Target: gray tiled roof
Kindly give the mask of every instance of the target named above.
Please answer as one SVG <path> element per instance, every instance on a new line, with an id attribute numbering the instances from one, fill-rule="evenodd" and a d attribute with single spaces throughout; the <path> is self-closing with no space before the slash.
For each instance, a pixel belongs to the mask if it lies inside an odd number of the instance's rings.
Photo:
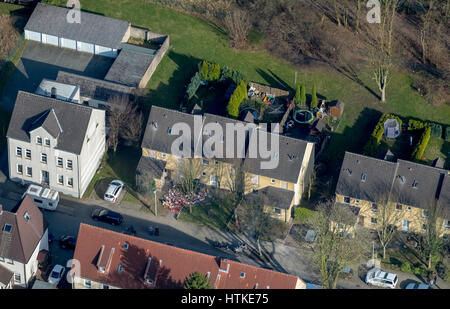
<path id="1" fill-rule="evenodd" d="M 29 131 L 36 127 L 32 124 L 43 115 L 53 110 L 62 131 L 58 138 L 58 145 L 54 148 L 77 154 L 80 154 L 92 111 L 92 108 L 78 104 L 58 100 L 21 91 L 19 91 L 10 122 L 7 134 L 7 137 L 28 142 L 30 141 Z M 43 126 L 47 129 L 52 126 L 51 131 L 55 130 L 55 122 L 49 119 L 49 126 Z"/>
<path id="2" fill-rule="evenodd" d="M 111 48 L 118 49 L 130 25 L 128 22 L 106 17 L 99 15 L 81 11 L 81 23 L 68 23 L 66 18 L 70 9 L 55 6 L 38 3 L 26 25 L 25 30 L 43 33 L 69 39 L 98 45 Z"/>
<path id="3" fill-rule="evenodd" d="M 152 105 L 151 109 L 142 143 L 142 147 L 161 152 L 168 153 L 168 154 L 172 153 L 171 148 L 173 143 L 178 137 L 178 135 L 169 134 L 169 128 L 172 128 L 175 123 L 186 123 L 191 129 L 191 138 L 192 154 L 194 147 L 194 117 L 199 117 L 201 127 L 201 121 L 202 117 L 176 111 Z"/>
<path id="4" fill-rule="evenodd" d="M 395 163 L 348 152 L 346 152 L 342 165 L 336 190 L 336 194 L 369 201 L 377 203 L 385 202 L 388 197 L 390 202 L 399 203 L 410 206 L 426 209 L 434 206 L 436 202 L 444 208 L 444 212 L 449 218 L 450 214 L 450 171 L 425 165 L 403 160 L 399 160 Z M 364 182 L 361 177 L 363 173 L 367 175 Z"/>
<path id="5" fill-rule="evenodd" d="M 279 135 L 279 141 L 278 164 L 277 168 L 271 169 L 261 169 L 261 162 L 269 161 L 269 159 L 262 158 L 258 151 L 257 158 L 250 158 L 248 152 L 244 164 L 244 170 L 251 173 L 263 176 L 293 183 L 296 183 L 298 179 L 308 142 L 302 140 Z M 271 143 L 271 139 L 272 133 L 267 133 L 267 141 L 268 149 L 272 150 Z"/>
<path id="6" fill-rule="evenodd" d="M 397 164 L 383 160 L 376 159 L 348 152 L 346 152 L 340 171 L 340 173 L 336 189 L 336 193 L 346 196 L 350 196 L 354 198 L 365 200 L 377 203 L 381 203 L 387 201 L 388 196 L 392 186 L 392 180 L 396 172 Z M 366 179 L 363 181 L 364 174 L 366 175 Z"/>
<path id="7" fill-rule="evenodd" d="M 62 133 L 62 129 L 59 123 L 59 121 L 54 110 L 55 109 L 49 109 L 41 113 L 41 114 L 37 119 L 32 122 L 30 127 L 29 132 L 39 127 L 43 127 L 52 137 L 57 138 Z"/>
<path id="8" fill-rule="evenodd" d="M 443 176 L 446 171 L 444 170 L 425 165 L 403 160 L 398 160 L 398 166 L 396 175 L 394 181 L 390 200 L 394 202 L 426 209 L 431 207 L 434 202 L 439 196 L 439 192 Z"/>
<path id="9" fill-rule="evenodd" d="M 133 91 L 133 87 L 126 86 L 103 80 L 96 79 L 62 71 L 59 71 L 56 81 L 62 83 L 80 87 L 80 95 L 84 97 L 88 97 L 93 99 L 107 102 L 111 98 L 118 96 L 125 96 L 131 98 Z"/>
<path id="10" fill-rule="evenodd" d="M 268 186 L 260 190 L 249 193 L 249 195 L 254 197 L 261 198 L 264 204 L 271 207 L 275 207 L 288 210 L 296 192 L 285 189 Z"/>
<path id="11" fill-rule="evenodd" d="M 138 87 L 140 83 L 151 63 L 154 57 L 155 51 L 148 49 L 148 52 L 142 52 L 139 50 L 123 48 L 109 70 L 105 77 L 105 81 L 106 80 L 129 86 L 134 87 Z M 130 44 L 122 44 L 121 47 L 123 47 Z"/>
<path id="12" fill-rule="evenodd" d="M 31 197 L 27 195 L 11 212 L 3 210 L 3 211 L 0 215 L 0 256 L 23 263 L 27 263 L 29 260 L 46 230 L 48 225 L 41 212 L 34 203 Z M 4 231 L 4 226 L 7 224 L 11 226 L 10 232 Z M 28 222 L 25 220 L 24 215 L 26 211 L 31 218 Z"/>

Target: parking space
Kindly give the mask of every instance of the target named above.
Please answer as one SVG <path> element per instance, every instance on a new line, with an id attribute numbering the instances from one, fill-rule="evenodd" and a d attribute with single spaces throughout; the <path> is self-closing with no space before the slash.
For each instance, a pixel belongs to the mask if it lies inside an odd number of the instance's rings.
<path id="1" fill-rule="evenodd" d="M 103 79 L 113 63 L 114 59 L 106 57 L 80 52 L 65 48 L 60 48 L 31 41 L 27 41 L 24 51 L 9 82 L 2 100 L 2 106 L 8 110 L 12 110 L 18 91 L 21 90 L 34 93 L 43 78 L 55 80 L 60 70 L 91 77 L 94 78 Z"/>

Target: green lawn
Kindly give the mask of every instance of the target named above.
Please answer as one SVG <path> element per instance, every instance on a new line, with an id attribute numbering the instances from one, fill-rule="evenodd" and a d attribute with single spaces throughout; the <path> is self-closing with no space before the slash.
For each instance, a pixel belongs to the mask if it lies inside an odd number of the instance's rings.
<path id="1" fill-rule="evenodd" d="M 204 201 L 192 207 L 192 213 L 190 213 L 189 207 L 184 208 L 177 219 L 204 225 L 211 228 L 222 230 L 227 230 L 229 222 L 232 218 L 235 209 L 233 200 L 229 198 L 229 194 L 221 194 L 219 195 L 210 195 L 210 197 Z"/>
<path id="2" fill-rule="evenodd" d="M 437 137 L 431 137 L 426 149 L 425 150 L 424 155 L 426 159 L 426 163 L 430 164 L 431 163 L 438 157 L 442 158 L 445 162 L 444 168 L 449 169 L 450 169 L 450 142 L 444 140 L 444 139 Z"/>

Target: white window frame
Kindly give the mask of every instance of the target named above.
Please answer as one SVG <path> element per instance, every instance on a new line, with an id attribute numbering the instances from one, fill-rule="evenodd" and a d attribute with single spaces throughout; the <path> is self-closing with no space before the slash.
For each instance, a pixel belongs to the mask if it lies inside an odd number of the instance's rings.
<path id="1" fill-rule="evenodd" d="M 44 141 L 44 146 L 49 147 L 50 147 L 51 143 L 50 145 L 50 139 L 49 138 L 45 138 Z"/>
<path id="2" fill-rule="evenodd" d="M 23 166 L 22 164 L 16 164 L 16 170 L 17 174 L 23 175 Z M 22 167 L 22 171 L 19 171 L 19 166 L 21 166 Z"/>
<path id="3" fill-rule="evenodd" d="M 73 161 L 68 159 L 66 161 L 66 169 L 71 170 L 73 169 Z M 70 163 L 70 168 L 69 165 L 69 161 Z"/>
<path id="4" fill-rule="evenodd" d="M 26 149 L 25 154 L 26 152 L 25 158 L 29 160 L 33 159 L 32 158 L 31 151 L 30 149 Z M 29 157 L 28 155 L 29 153 Z"/>
<path id="5" fill-rule="evenodd" d="M 371 210 L 373 213 L 377 213 L 378 211 L 378 205 L 376 203 L 372 203 L 371 206 Z M 375 209 L 374 207 L 375 205 Z"/>
<path id="6" fill-rule="evenodd" d="M 409 231 L 410 222 L 407 220 L 402 220 L 402 231 Z M 406 230 L 405 227 L 405 226 L 407 226 Z M 407 225 L 404 224 L 407 223 Z"/>
<path id="7" fill-rule="evenodd" d="M 20 147 L 16 147 L 16 156 L 21 157 L 22 157 L 23 153 L 22 152 L 22 148 Z"/>
<path id="8" fill-rule="evenodd" d="M 373 217 L 371 217 L 371 221 L 370 221 L 372 225 L 376 225 L 377 223 L 377 218 Z M 373 221 L 374 219 L 375 221 L 376 222 Z"/>
<path id="9" fill-rule="evenodd" d="M 278 216 L 281 216 L 281 211 L 282 213 L 281 208 L 275 207 L 274 207 L 273 210 L 274 214 Z M 277 211 L 278 209 L 279 213 Z"/>
<path id="10" fill-rule="evenodd" d="M 423 209 L 422 212 L 422 218 L 424 219 L 428 219 L 429 217 L 429 213 L 425 215 L 425 212 L 428 210 Z"/>
<path id="11" fill-rule="evenodd" d="M 56 159 L 56 163 L 57 167 L 62 168 L 64 165 L 64 159 L 60 157 L 57 157 Z M 59 164 L 59 160 L 61 159 L 61 164 Z"/>
<path id="12" fill-rule="evenodd" d="M 64 185 L 64 175 L 58 174 L 57 175 L 57 184 L 62 185 Z M 60 177 L 62 177 L 62 181 L 60 183 Z"/>
<path id="13" fill-rule="evenodd" d="M 202 160 L 202 165 L 205 166 L 209 166 L 209 161 L 205 159 Z"/>
<path id="14" fill-rule="evenodd" d="M 401 212 L 403 210 L 403 206 L 402 205 L 397 203 L 395 206 L 395 210 L 399 212 Z M 397 208 L 400 207 L 400 209 Z"/>
<path id="15" fill-rule="evenodd" d="M 32 172 L 33 174 L 32 170 L 32 167 L 26 167 L 26 176 L 31 177 L 32 177 Z M 30 169 L 31 173 L 28 173 L 29 170 L 27 169 Z"/>
<path id="16" fill-rule="evenodd" d="M 216 175 L 210 175 L 210 185 L 213 186 L 217 187 L 218 185 L 218 176 Z M 212 180 L 215 179 L 215 181 Z"/>
<path id="17" fill-rule="evenodd" d="M 21 282 L 21 274 L 14 273 L 14 282 Z"/>
<path id="18" fill-rule="evenodd" d="M 350 204 L 351 202 L 351 198 L 349 197 L 345 197 L 344 195 L 343 202 L 345 204 Z M 346 199 L 348 199 L 348 202 L 346 202 Z"/>
<path id="19" fill-rule="evenodd" d="M 166 157 L 166 153 L 161 153 L 161 156 L 164 160 Z"/>
<path id="20" fill-rule="evenodd" d="M 46 153 L 41 153 L 41 163 L 43 163 L 47 164 L 47 160 L 48 158 Z M 45 155 L 45 160 L 43 160 L 43 159 Z"/>
<path id="21" fill-rule="evenodd" d="M 36 136 L 36 144 L 38 145 L 42 145 L 42 137 L 38 136 Z M 40 138 L 40 143 L 39 141 Z"/>
<path id="22" fill-rule="evenodd" d="M 355 199 L 354 202 L 355 205 L 359 205 L 360 204 L 360 200 L 359 199 Z"/>
<path id="23" fill-rule="evenodd" d="M 251 180 L 252 184 L 258 186 L 259 184 L 259 175 L 253 175 Z"/>
<path id="24" fill-rule="evenodd" d="M 73 177 L 67 177 L 67 186 L 71 188 L 73 188 L 73 181 Z M 71 185 L 69 180 L 71 180 L 72 182 L 72 183 Z"/>
<path id="25" fill-rule="evenodd" d="M 271 184 L 275 184 L 276 182 L 276 180 L 275 179 L 271 179 L 270 182 Z"/>

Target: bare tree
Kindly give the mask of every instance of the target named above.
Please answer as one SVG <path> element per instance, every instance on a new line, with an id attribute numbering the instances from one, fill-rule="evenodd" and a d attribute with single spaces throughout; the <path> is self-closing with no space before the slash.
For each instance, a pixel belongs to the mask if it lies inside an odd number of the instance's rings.
<path id="1" fill-rule="evenodd" d="M 434 5 L 434 0 L 429 0 L 427 1 L 421 1 L 421 3 L 422 7 L 425 12 L 425 13 L 421 15 L 422 23 L 422 25 L 420 31 L 420 39 L 422 50 L 422 60 L 423 64 L 426 64 L 428 52 L 427 53 L 428 47 L 428 41 L 430 37 L 431 33 L 432 16 L 435 8 Z M 424 2 L 428 2 L 428 8 L 426 8 L 426 3 Z"/>
<path id="2" fill-rule="evenodd" d="M 261 240 L 272 240 L 273 234 L 272 227 L 273 229 L 275 219 L 271 218 L 269 213 L 264 212 L 264 205 L 263 200 L 255 196 L 247 195 L 241 201 L 239 205 L 236 210 L 237 215 L 240 219 L 240 225 L 241 231 L 248 233 L 252 237 L 256 240 L 259 255 L 262 257 L 262 253 Z"/>
<path id="3" fill-rule="evenodd" d="M 327 289 L 332 289 L 336 288 L 338 278 L 344 267 L 357 260 L 368 251 L 368 247 L 366 231 L 355 227 L 356 220 L 356 216 L 350 209 L 336 204 L 331 200 L 317 206 L 317 212 L 308 220 L 316 234 L 316 240 L 313 249 L 314 256 L 313 261 L 315 265 L 319 270 L 323 287 Z"/>
<path id="4" fill-rule="evenodd" d="M 432 268 L 433 257 L 439 254 L 444 245 L 444 242 L 442 236 L 444 228 L 443 226 L 444 204 L 435 200 L 430 208 L 426 210 L 423 210 L 422 218 L 426 220 L 422 227 L 423 231 L 422 235 L 419 235 L 418 239 L 422 249 L 422 253 L 427 261 L 427 267 L 430 271 Z"/>
<path id="5" fill-rule="evenodd" d="M 238 49 L 245 48 L 247 44 L 247 37 L 251 26 L 249 17 L 247 12 L 236 7 L 232 7 L 227 13 L 224 19 L 224 23 L 229 32 L 229 36 L 231 43 L 232 47 Z"/>
<path id="6" fill-rule="evenodd" d="M 187 158 L 179 160 L 177 178 L 177 183 L 181 191 L 185 194 L 193 194 L 196 192 L 198 185 L 197 179 L 199 179 L 201 174 L 201 166 L 200 159 L 194 159 Z M 192 205 L 190 205 L 190 213 L 192 213 Z"/>
<path id="7" fill-rule="evenodd" d="M 380 244 L 383 249 L 383 259 L 386 258 L 386 249 L 387 247 L 394 237 L 397 231 L 397 226 L 401 220 L 401 213 L 395 210 L 395 206 L 387 202 L 383 202 L 372 205 L 372 209 L 377 212 L 376 223 L 375 229 L 377 233 L 377 237 Z"/>
<path id="8" fill-rule="evenodd" d="M 107 102 L 111 105 L 107 111 L 107 116 L 109 129 L 108 136 L 108 146 L 112 148 L 115 153 L 119 142 L 119 138 L 120 138 L 129 142 L 134 143 L 138 142 L 141 135 L 143 124 L 143 114 L 138 105 L 131 101 L 125 96 L 114 96 Z"/>
<path id="9" fill-rule="evenodd" d="M 373 45 L 370 57 L 371 64 L 373 68 L 373 77 L 379 90 L 381 93 L 381 102 L 386 102 L 386 89 L 390 79 L 390 72 L 392 64 L 393 40 L 394 23 L 399 0 L 382 0 L 381 21 L 379 24 L 375 24 L 375 43 Z"/>

